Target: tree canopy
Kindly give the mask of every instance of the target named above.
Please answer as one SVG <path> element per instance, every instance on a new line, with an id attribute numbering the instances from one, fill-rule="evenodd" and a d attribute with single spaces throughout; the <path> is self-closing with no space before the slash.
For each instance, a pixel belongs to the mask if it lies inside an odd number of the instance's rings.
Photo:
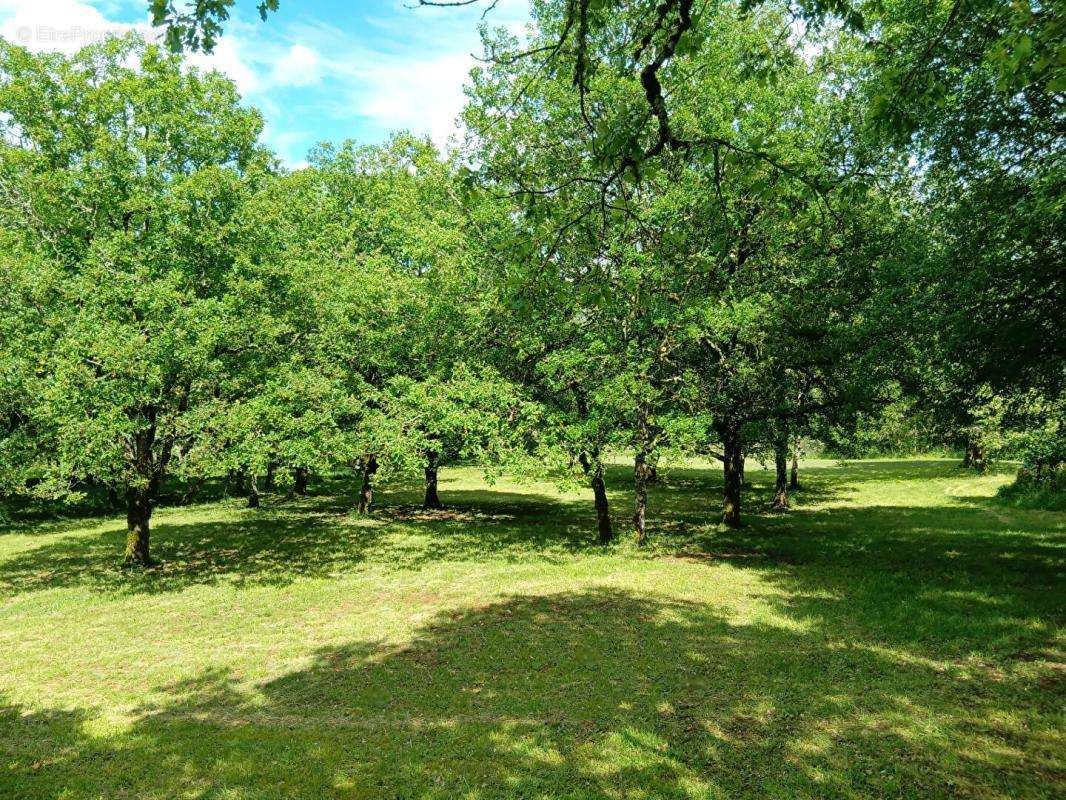
<path id="1" fill-rule="evenodd" d="M 675 463 L 707 457 L 723 466 L 722 523 L 741 524 L 745 458 L 773 459 L 778 476 L 772 507 L 785 511 L 801 439 L 847 450 L 911 434 L 966 449 L 966 463 L 980 468 L 995 451 L 1021 454 L 1034 481 L 1059 480 L 1063 462 L 1063 186 L 1059 22 L 1049 10 L 968 3 L 804 4 L 539 0 L 528 39 L 485 28 L 485 58 L 470 78 L 463 145 L 451 153 L 403 132 L 376 146 L 323 142 L 303 169 L 286 170 L 258 142 L 263 122 L 222 75 L 191 69 L 179 56 L 129 36 L 63 57 L 0 44 L 0 269 L 8 290 L 0 299 L 0 490 L 63 501 L 106 489 L 127 507 L 129 564 L 149 564 L 149 520 L 168 483 L 239 478 L 256 505 L 260 484 L 329 474 L 353 482 L 356 512 L 370 514 L 377 483 L 422 478 L 426 509 L 439 508 L 438 471 L 458 462 L 589 486 L 602 543 L 616 536 L 603 476 L 607 458 L 632 457 L 635 538 L 649 537 L 648 486 Z M 171 44 L 210 48 L 229 10 L 223 3 L 152 7 L 171 24 Z M 914 26 L 923 9 L 942 24 Z"/>

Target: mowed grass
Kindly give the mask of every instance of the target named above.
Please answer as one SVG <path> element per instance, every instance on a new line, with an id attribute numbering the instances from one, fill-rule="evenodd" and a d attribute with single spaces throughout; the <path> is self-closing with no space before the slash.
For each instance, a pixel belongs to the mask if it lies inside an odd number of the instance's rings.
<path id="1" fill-rule="evenodd" d="M 124 532 L 120 518 L 13 525 L 0 530 L 0 798 L 792 798 L 1052 798 L 1066 795 L 1066 669 L 1063 638 L 1065 514 L 1011 509 L 991 500 L 1007 471 L 976 478 L 944 459 L 804 464 L 794 512 L 769 514 L 770 474 L 752 471 L 745 528 L 718 531 L 719 473 L 709 468 L 672 470 L 651 495 L 652 546 L 640 551 L 628 542 L 629 471 L 619 464 L 610 473 L 614 513 L 624 541 L 605 549 L 595 546 L 591 498 L 543 484 L 484 483 L 473 468 L 442 471 L 443 512 L 422 513 L 415 489 L 384 491 L 372 519 L 351 515 L 351 486 L 331 482 L 309 498 L 268 497 L 258 512 L 235 500 L 156 512 L 153 549 L 165 566 L 145 575 L 117 569 Z"/>

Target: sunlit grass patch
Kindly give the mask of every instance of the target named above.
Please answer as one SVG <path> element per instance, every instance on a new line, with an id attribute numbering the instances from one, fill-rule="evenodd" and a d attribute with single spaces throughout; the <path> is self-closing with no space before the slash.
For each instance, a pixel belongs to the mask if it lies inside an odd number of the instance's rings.
<path id="1" fill-rule="evenodd" d="M 728 532 L 704 522 L 718 499 L 718 473 L 695 468 L 668 473 L 652 493 L 652 546 L 596 546 L 590 498 L 546 485 L 484 484 L 470 468 L 442 473 L 443 512 L 421 513 L 412 488 L 387 490 L 369 522 L 353 516 L 341 482 L 310 498 L 269 497 L 258 512 L 232 501 L 158 511 L 154 537 L 163 568 L 139 576 L 117 570 L 121 521 L 93 519 L 17 527 L 0 538 L 0 796 L 23 798 L 410 798 L 1054 797 L 1061 794 L 1064 769 L 1063 563 L 1066 516 L 997 506 L 989 477 L 971 478 L 947 460 L 806 463 L 794 512 L 766 514 L 770 474 L 753 471 L 746 527 Z M 622 464 L 609 471 L 616 522 L 624 528 L 630 481 Z"/>

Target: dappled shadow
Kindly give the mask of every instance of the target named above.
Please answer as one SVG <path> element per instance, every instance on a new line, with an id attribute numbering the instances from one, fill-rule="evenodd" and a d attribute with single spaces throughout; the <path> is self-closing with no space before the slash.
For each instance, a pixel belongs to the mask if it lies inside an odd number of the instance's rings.
<path id="1" fill-rule="evenodd" d="M 357 642 L 316 651 L 309 663 L 258 686 L 243 685 L 223 669 L 209 670 L 158 692 L 159 699 L 137 710 L 130 730 L 112 740 L 88 738 L 76 718 L 48 719 L 38 731 L 33 720 L 17 719 L 3 731 L 13 797 L 91 796 L 272 798 L 373 797 L 477 798 L 906 797 L 1051 797 L 1061 776 L 1052 695 L 1031 692 L 1040 676 L 1024 670 L 911 659 L 833 624 L 852 615 L 841 598 L 836 613 L 801 626 L 731 617 L 725 610 L 701 603 L 600 588 L 541 596 L 521 596 L 441 615 L 403 645 Z M 1033 710 L 1036 703 L 1047 716 L 1017 716 L 1018 709 Z"/>
<path id="2" fill-rule="evenodd" d="M 723 483 L 721 466 L 713 463 L 704 466 L 677 466 L 661 469 L 661 479 L 649 488 L 649 514 L 662 516 L 668 524 L 679 521 L 702 523 L 720 520 Z M 800 489 L 791 491 L 794 501 L 809 504 L 822 504 L 844 500 L 851 496 L 862 483 L 880 480 L 881 468 L 866 473 L 852 470 L 853 465 L 844 466 L 823 462 L 802 468 Z M 772 466 L 766 467 L 751 458 L 747 466 L 742 494 L 743 517 L 750 515 L 758 516 L 771 509 L 775 491 L 775 476 Z M 901 461 L 896 463 L 895 479 L 926 480 L 951 476 L 951 465 L 942 461 Z M 630 493 L 632 485 L 632 467 L 623 465 L 611 465 L 607 471 L 608 487 Z M 914 465 L 911 470 L 903 465 Z"/>
<path id="3" fill-rule="evenodd" d="M 169 686 L 147 685 L 151 698 L 129 713 L 129 728 L 101 737 L 95 713 L 0 708 L 0 796 L 21 798 L 174 797 L 228 798 L 649 798 L 1049 798 L 1061 795 L 1064 774 L 1060 719 L 1066 669 L 1062 643 L 1066 516 L 1014 513 L 974 500 L 944 500 L 938 505 L 832 505 L 865 479 L 851 466 L 806 470 L 799 506 L 789 514 L 754 513 L 740 530 L 720 530 L 713 523 L 721 475 L 714 469 L 667 472 L 652 493 L 654 545 L 643 553 L 643 566 L 688 583 L 656 593 L 591 587 L 545 594 L 523 594 L 440 614 L 402 643 L 357 640 L 303 654 L 255 686 L 221 665 Z M 199 584 L 271 585 L 365 568 L 409 570 L 444 560 L 523 562 L 580 558 L 595 551 L 591 502 L 523 492 L 460 489 L 445 483 L 443 512 L 422 512 L 415 487 L 385 493 L 373 519 L 357 519 L 344 487 L 324 486 L 316 497 L 272 498 L 259 513 L 223 504 L 197 509 L 193 519 L 158 517 L 154 541 L 165 568 L 145 575 L 121 573 L 115 565 L 124 532 L 117 520 L 86 536 L 70 531 L 0 562 L 0 592 L 8 594 L 64 585 L 136 592 L 172 591 Z M 957 476 L 950 461 L 896 462 L 886 480 L 932 480 Z M 628 513 L 629 469 L 612 466 L 609 476 L 617 522 Z M 752 469 L 748 507 L 759 510 L 772 476 Z M 704 580 L 723 606 L 689 600 Z"/>
<path id="4" fill-rule="evenodd" d="M 835 619 L 834 624 L 853 637 L 874 639 L 883 645 L 907 647 L 908 651 L 961 657 L 980 643 L 987 655 L 1011 656 L 1024 649 L 1040 648 L 1054 636 L 1062 617 L 1062 601 L 1066 580 L 1066 520 L 1059 519 L 1056 527 L 1011 525 L 984 509 L 964 506 L 914 507 L 883 507 L 802 509 L 785 516 L 769 516 L 749 528 L 709 533 L 700 547 L 741 568 L 759 570 L 762 578 L 783 590 L 782 609 L 799 621 Z"/>
<path id="5" fill-rule="evenodd" d="M 852 483 L 891 481 L 901 479 L 922 480 L 970 476 L 976 473 L 962 468 L 958 460 L 943 458 L 909 459 L 840 460 L 826 459 L 802 462 L 799 473 L 801 480 L 809 475 L 821 479 L 840 479 Z M 708 461 L 706 465 L 688 466 L 666 466 L 661 471 L 665 481 L 676 486 L 683 486 L 687 483 L 706 484 L 708 476 L 720 476 L 721 468 L 717 461 Z M 768 485 L 772 485 L 774 476 L 772 460 L 764 464 L 753 457 L 746 461 L 746 477 L 757 476 Z M 988 474 L 1011 474 L 1016 467 L 1008 465 L 989 465 Z M 632 472 L 628 465 L 612 465 L 611 469 L 623 473 Z"/>
<path id="6" fill-rule="evenodd" d="M 66 586 L 87 585 L 100 590 L 149 591 L 172 591 L 196 584 L 210 583 L 226 575 L 236 582 L 284 583 L 302 575 L 326 574 L 335 566 L 356 564 L 361 558 L 361 548 L 353 548 L 346 529 L 331 519 L 266 513 L 255 519 L 250 512 L 246 517 L 223 522 L 206 521 L 187 523 L 160 521 L 153 525 L 153 551 L 163 561 L 160 568 L 144 572 L 124 570 L 118 565 L 125 537 L 125 521 L 113 524 L 92 535 L 72 536 L 27 551 L 0 563 L 0 594 Z M 374 537 L 372 531 L 362 533 L 363 547 Z"/>
<path id="7" fill-rule="evenodd" d="M 0 596 L 67 586 L 87 586 L 100 591 L 136 593 L 177 591 L 190 586 L 225 581 L 234 585 L 283 585 L 302 577 L 327 577 L 373 564 L 383 570 L 413 570 L 430 563 L 453 560 L 558 561 L 601 549 L 595 544 L 592 500 L 531 492 L 456 488 L 445 477 L 441 491 L 447 507 L 441 511 L 421 511 L 418 487 L 396 487 L 382 493 L 372 518 L 360 519 L 351 512 L 355 499 L 351 480 L 321 481 L 312 496 L 272 496 L 260 510 L 244 510 L 236 500 L 189 509 L 160 511 L 153 522 L 153 551 L 163 567 L 144 573 L 121 571 L 118 562 L 125 534 L 122 519 L 103 520 L 83 533 L 74 521 L 15 528 L 41 542 L 0 561 Z M 751 467 L 745 499 L 748 528 L 726 534 L 716 530 L 721 482 L 720 470 L 709 468 L 670 469 L 651 490 L 649 524 L 654 536 L 649 558 L 662 552 L 701 552 L 780 565 L 819 562 L 834 569 L 850 559 L 861 570 L 874 558 L 883 566 L 924 565 L 930 569 L 959 571 L 958 555 L 949 565 L 938 556 L 961 544 L 988 562 L 987 581 L 998 582 L 1010 552 L 1033 555 L 1026 532 L 1011 526 L 1019 519 L 1038 528 L 1048 516 L 1012 514 L 1005 522 L 994 507 L 974 504 L 927 507 L 829 507 L 854 491 L 854 475 L 881 475 L 884 469 L 896 480 L 923 480 L 955 475 L 952 461 L 907 461 L 864 464 L 806 469 L 796 511 L 788 515 L 766 514 L 772 493 L 772 473 Z M 625 537 L 631 497 L 631 469 L 611 464 L 607 473 L 617 531 Z"/>
<path id="8" fill-rule="evenodd" d="M 353 570 L 370 561 L 384 569 L 409 570 L 434 561 L 491 558 L 511 561 L 559 558 L 595 548 L 586 517 L 592 516 L 589 504 L 526 493 L 466 490 L 449 492 L 446 510 L 426 513 L 410 505 L 392 505 L 388 495 L 369 518 L 353 515 L 351 497 L 336 494 L 272 499 L 259 510 L 244 510 L 231 504 L 196 508 L 193 521 L 165 513 L 156 514 L 152 528 L 153 555 L 162 562 L 159 568 L 143 572 L 123 570 L 119 563 L 125 536 L 124 520 L 101 521 L 91 533 L 65 536 L 22 551 L 0 562 L 0 595 L 70 586 L 88 586 L 101 591 L 166 592 L 224 580 L 234 585 L 283 585 L 302 577 L 325 577 Z M 53 531 L 68 533 L 78 528 L 64 522 Z M 207 516 L 212 510 L 224 517 L 221 522 Z"/>

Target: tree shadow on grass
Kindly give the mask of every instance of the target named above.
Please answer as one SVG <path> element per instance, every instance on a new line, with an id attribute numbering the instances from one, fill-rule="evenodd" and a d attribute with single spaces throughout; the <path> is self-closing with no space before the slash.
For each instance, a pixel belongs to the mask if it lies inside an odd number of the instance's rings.
<path id="1" fill-rule="evenodd" d="M 533 493 L 441 487 L 447 508 L 439 512 L 422 512 L 414 503 L 418 490 L 407 486 L 385 493 L 373 517 L 361 521 L 350 513 L 355 500 L 350 481 L 333 481 L 319 486 L 317 496 L 272 498 L 257 512 L 225 504 L 157 514 L 153 527 L 153 551 L 164 567 L 145 573 L 122 571 L 118 564 L 125 533 L 121 520 L 99 522 L 89 534 L 76 534 L 67 521 L 47 530 L 64 535 L 0 561 L 0 596 L 51 588 L 82 586 L 105 592 L 158 593 L 225 581 L 234 585 L 283 585 L 302 577 L 328 577 L 374 564 L 383 569 L 404 570 L 448 560 L 552 561 L 600 551 L 594 540 L 594 519 L 591 498 L 570 499 Z M 981 549 L 996 564 L 1026 544 L 1028 533 L 1011 529 L 1015 520 L 1046 524 L 1047 515 L 1013 515 L 1007 520 L 980 506 L 895 507 L 799 509 L 788 515 L 761 514 L 772 491 L 770 472 L 751 470 L 753 486 L 746 494 L 750 526 L 736 533 L 716 533 L 720 471 L 689 468 L 670 472 L 652 489 L 650 523 L 654 536 L 649 558 L 661 552 L 698 551 L 782 565 L 820 561 L 833 567 L 850 558 L 861 571 L 875 558 L 882 565 L 936 564 L 936 570 L 951 566 L 928 558 L 960 546 L 966 553 Z M 609 470 L 615 526 L 621 538 L 628 532 L 629 469 L 614 464 Z M 841 482 L 858 464 L 836 479 L 826 479 L 818 469 L 808 470 L 800 501 L 811 504 L 837 498 L 848 489 Z M 952 469 L 950 462 L 892 461 L 894 478 L 939 477 Z M 987 580 L 1000 580 L 997 568 L 992 568 Z"/>
<path id="2" fill-rule="evenodd" d="M 1027 650 L 1040 649 L 1062 624 L 1066 574 L 1066 519 L 1051 527 L 1010 523 L 983 509 L 965 506 L 919 507 L 876 507 L 799 510 L 783 516 L 768 516 L 755 527 L 710 533 L 701 543 L 702 551 L 717 553 L 719 561 L 733 557 L 738 568 L 760 570 L 760 576 L 783 591 L 782 608 L 799 621 L 835 619 L 842 633 L 922 653 L 961 659 L 979 643 L 985 656 L 1013 657 Z"/>
<path id="3" fill-rule="evenodd" d="M 179 591 L 190 586 L 226 582 L 236 586 L 285 585 L 300 578 L 337 576 L 372 562 L 382 569 L 409 570 L 443 560 L 492 559 L 514 562 L 568 557 L 596 548 L 586 517 L 592 516 L 584 503 L 530 494 L 472 490 L 451 492 L 448 509 L 427 513 L 412 505 L 380 505 L 372 516 L 362 519 L 352 514 L 348 495 L 286 498 L 255 511 L 215 506 L 226 519 L 218 522 L 206 517 L 212 507 L 198 508 L 194 522 L 157 513 L 152 526 L 152 555 L 161 561 L 161 567 L 144 572 L 123 570 L 119 563 L 125 536 L 124 521 L 100 522 L 91 534 L 71 534 L 23 551 L 0 562 L 0 596 L 53 588 L 84 586 L 104 592 L 151 593 Z"/>
<path id="4" fill-rule="evenodd" d="M 956 669 L 878 648 L 870 638 L 844 638 L 833 625 L 853 613 L 843 600 L 827 607 L 828 617 L 799 626 L 733 619 L 711 605 L 615 590 L 594 589 L 541 596 L 521 596 L 441 615 L 403 646 L 360 642 L 318 650 L 307 665 L 258 686 L 243 685 L 222 669 L 164 688 L 160 699 L 138 710 L 129 729 L 107 739 L 91 738 L 77 715 L 0 716 L 8 796 L 31 799 L 49 797 L 358 798 L 664 798 L 1053 797 L 1062 779 L 1054 693 L 1036 693 L 1032 674 L 983 668 Z M 1001 612 L 990 606 L 977 613 L 995 617 Z"/>

